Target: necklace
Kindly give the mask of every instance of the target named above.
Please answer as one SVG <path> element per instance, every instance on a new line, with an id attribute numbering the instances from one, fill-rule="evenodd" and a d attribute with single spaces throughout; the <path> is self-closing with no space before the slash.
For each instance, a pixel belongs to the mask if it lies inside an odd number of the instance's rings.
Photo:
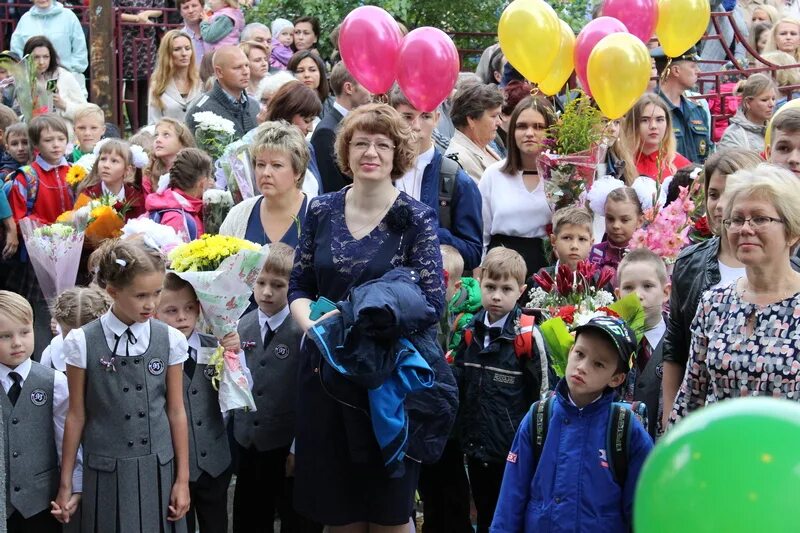
<path id="1" fill-rule="evenodd" d="M 383 209 L 382 209 L 375 215 L 365 224 L 356 229 L 351 231 L 351 233 L 354 237 L 361 234 L 364 229 L 370 227 L 386 213 L 394 202 L 396 197 L 392 197 L 389 201 Z"/>

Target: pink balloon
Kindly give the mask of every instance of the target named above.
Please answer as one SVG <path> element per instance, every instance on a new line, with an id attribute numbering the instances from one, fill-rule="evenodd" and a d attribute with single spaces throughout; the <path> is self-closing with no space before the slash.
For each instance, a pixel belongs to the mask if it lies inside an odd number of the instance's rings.
<path id="1" fill-rule="evenodd" d="M 432 112 L 449 96 L 456 82 L 460 68 L 459 56 L 455 45 L 449 36 L 439 29 L 431 27 L 421 27 L 410 32 L 404 37 L 399 56 L 397 76 L 399 86 L 408 100 L 420 112 Z"/>
<path id="2" fill-rule="evenodd" d="M 588 59 L 595 45 L 604 37 L 612 33 L 619 32 L 627 32 L 625 25 L 617 19 L 606 16 L 601 16 L 591 21 L 582 29 L 578 35 L 574 51 L 574 59 L 576 74 L 584 90 L 587 94 L 591 95 L 587 74 Z"/>
<path id="3" fill-rule="evenodd" d="M 629 33 L 633 34 L 646 44 L 654 34 L 658 19 L 658 0 L 605 0 L 602 9 L 602 15 L 615 18 L 625 25 Z"/>
<path id="4" fill-rule="evenodd" d="M 384 10 L 375 6 L 361 6 L 350 12 L 342 23 L 339 38 L 339 49 L 345 65 L 354 78 L 371 93 L 376 94 L 386 93 L 393 85 L 396 74 L 397 61 L 402 39 L 400 28 L 392 16 Z"/>

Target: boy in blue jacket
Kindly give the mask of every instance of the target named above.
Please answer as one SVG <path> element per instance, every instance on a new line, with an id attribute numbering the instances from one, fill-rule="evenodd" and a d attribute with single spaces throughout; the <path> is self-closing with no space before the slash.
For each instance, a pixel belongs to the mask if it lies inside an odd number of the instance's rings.
<path id="1" fill-rule="evenodd" d="M 618 481 L 615 477 L 619 472 L 611 463 L 608 445 L 614 390 L 625 380 L 629 362 L 637 347 L 635 335 L 623 320 L 611 317 L 596 317 L 576 329 L 576 340 L 570 351 L 565 376 L 558 384 L 550 405 L 548 421 L 543 425 L 532 421 L 541 411 L 533 409 L 524 417 L 508 455 L 499 498 L 491 528 L 491 532 L 526 533 L 574 532 L 587 533 L 627 533 L 631 529 L 633 500 L 636 482 L 643 463 L 654 443 L 635 416 L 627 417 L 627 472 L 624 479 Z M 544 437 L 537 449 L 537 426 Z"/>

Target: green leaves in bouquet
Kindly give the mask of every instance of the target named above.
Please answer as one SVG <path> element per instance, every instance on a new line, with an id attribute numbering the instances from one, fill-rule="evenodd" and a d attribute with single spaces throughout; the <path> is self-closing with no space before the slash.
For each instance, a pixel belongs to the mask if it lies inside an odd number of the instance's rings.
<path id="1" fill-rule="evenodd" d="M 600 142 L 603 128 L 603 118 L 601 112 L 593 105 L 589 96 L 579 90 L 572 93 L 577 95 L 566 101 L 565 109 L 554 125 L 548 129 L 548 135 L 555 143 L 555 152 L 562 155 L 574 154 L 588 150 Z"/>

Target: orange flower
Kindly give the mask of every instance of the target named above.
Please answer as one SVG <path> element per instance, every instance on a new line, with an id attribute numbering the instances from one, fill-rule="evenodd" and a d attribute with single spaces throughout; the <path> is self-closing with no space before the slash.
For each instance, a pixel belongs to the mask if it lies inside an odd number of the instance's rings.
<path id="1" fill-rule="evenodd" d="M 72 221 L 74 211 L 73 210 L 69 210 L 64 212 L 60 215 L 57 217 L 56 222 L 59 223 L 71 223 Z"/>
<path id="2" fill-rule="evenodd" d="M 73 207 L 74 210 L 77 210 L 86 205 L 92 200 L 89 196 L 83 193 L 81 193 L 76 200 Z"/>
<path id="3" fill-rule="evenodd" d="M 111 206 L 99 206 L 91 211 L 90 216 L 91 223 L 86 227 L 86 237 L 95 242 L 98 242 L 105 239 L 119 236 L 124 225 L 124 221 Z"/>

